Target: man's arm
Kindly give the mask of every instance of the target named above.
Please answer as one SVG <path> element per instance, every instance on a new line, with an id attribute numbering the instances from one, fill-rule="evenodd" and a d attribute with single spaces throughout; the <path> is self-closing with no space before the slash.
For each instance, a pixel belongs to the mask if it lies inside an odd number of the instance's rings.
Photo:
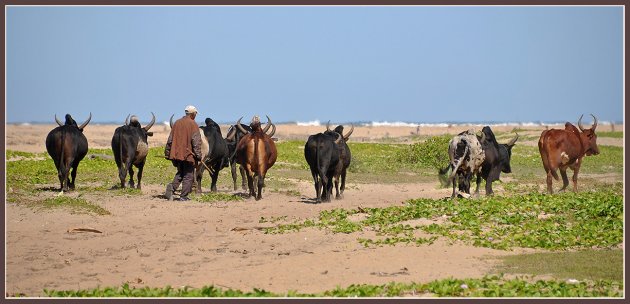
<path id="1" fill-rule="evenodd" d="M 170 159 L 170 154 L 172 143 L 172 130 L 168 138 L 165 149 L 165 157 L 168 159 Z"/>

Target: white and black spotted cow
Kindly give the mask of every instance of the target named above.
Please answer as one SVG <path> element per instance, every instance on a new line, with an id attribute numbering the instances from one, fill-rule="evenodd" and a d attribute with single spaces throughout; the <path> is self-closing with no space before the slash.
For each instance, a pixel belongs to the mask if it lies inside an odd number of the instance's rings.
<path id="1" fill-rule="evenodd" d="M 448 166 L 444 169 L 440 170 L 440 174 L 446 174 L 450 168 L 451 172 L 447 180 L 452 184 L 452 193 L 451 198 L 456 197 L 456 184 L 459 186 L 459 190 L 466 193 L 470 193 L 470 180 L 474 174 L 479 174 L 485 159 L 485 155 L 480 142 L 473 129 L 462 132 L 453 137 L 449 143 L 448 152 L 450 161 Z"/>

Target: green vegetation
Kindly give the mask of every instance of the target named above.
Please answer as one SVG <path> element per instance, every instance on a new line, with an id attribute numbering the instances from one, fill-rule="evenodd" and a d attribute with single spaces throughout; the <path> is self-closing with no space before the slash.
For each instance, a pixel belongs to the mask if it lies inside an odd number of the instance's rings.
<path id="1" fill-rule="evenodd" d="M 442 136 L 436 136 L 428 138 L 426 141 L 410 145 L 404 149 L 400 150 L 396 155 L 397 160 L 404 163 L 414 163 L 426 168 L 441 169 L 445 167 L 449 162 L 448 149 L 448 145 L 453 136 L 449 135 L 444 135 Z"/>
<path id="2" fill-rule="evenodd" d="M 9 160 L 13 158 L 31 158 L 48 157 L 48 153 L 34 153 L 18 151 L 11 150 L 7 150 L 5 153 L 5 157 L 8 161 Z"/>
<path id="3" fill-rule="evenodd" d="M 623 297 L 623 282 L 608 280 L 569 282 L 554 280 L 538 280 L 534 282 L 521 278 L 507 280 L 500 276 L 487 276 L 480 279 L 445 279 L 432 281 L 428 283 L 398 283 L 394 282 L 382 285 L 354 284 L 344 288 L 338 287 L 332 290 L 316 293 L 308 294 L 291 291 L 281 294 L 255 288 L 248 292 L 230 289 L 225 290 L 212 285 L 199 288 L 184 287 L 176 289 L 169 286 L 162 288 L 133 288 L 126 284 L 121 287 L 109 287 L 74 291 L 70 290 L 64 291 L 44 290 L 48 297 L 405 297 L 423 296 L 444 297 Z"/>
<path id="4" fill-rule="evenodd" d="M 37 205 L 36 207 L 41 209 L 42 208 L 48 209 L 55 208 L 64 208 L 69 209 L 71 213 L 76 214 L 87 214 L 106 215 L 110 215 L 111 213 L 105 209 L 98 205 L 90 202 L 84 199 L 78 198 L 74 198 L 66 196 L 57 196 L 57 197 L 45 199 L 41 205 Z"/>
<path id="5" fill-rule="evenodd" d="M 527 274 L 538 276 L 551 274 L 554 278 L 563 279 L 596 280 L 623 280 L 623 250 L 619 249 L 612 250 L 586 250 L 571 252 L 562 252 L 538 253 L 509 256 L 502 258 L 504 265 L 497 269 L 504 273 Z"/>
<path id="6" fill-rule="evenodd" d="M 597 136 L 600 137 L 620 138 L 623 138 L 623 131 L 610 131 L 608 132 L 596 132 Z"/>
<path id="7" fill-rule="evenodd" d="M 622 187 L 618 186 L 594 192 L 567 193 L 556 195 L 533 193 L 508 197 L 487 197 L 475 200 L 452 201 L 445 199 L 437 200 L 421 198 L 407 201 L 405 205 L 382 208 L 359 208 L 354 210 L 336 209 L 321 212 L 317 220 L 308 219 L 302 222 L 280 225 L 267 229 L 265 233 L 284 233 L 310 227 L 330 230 L 335 233 L 351 233 L 361 231 L 367 226 L 377 233 L 378 239 L 358 239 L 365 246 L 386 244 L 391 245 L 402 242 L 420 244 L 431 243 L 435 238 L 416 237 L 416 231 L 466 242 L 476 246 L 507 250 L 516 247 L 539 248 L 554 250 L 589 248 L 609 248 L 618 245 L 623 240 L 623 204 Z M 415 219 L 432 219 L 437 222 L 426 225 L 412 225 L 401 223 Z M 348 217 L 358 213 L 365 213 L 366 219 L 356 222 L 351 221 Z M 444 219 L 444 223 L 438 223 L 438 219 Z"/>

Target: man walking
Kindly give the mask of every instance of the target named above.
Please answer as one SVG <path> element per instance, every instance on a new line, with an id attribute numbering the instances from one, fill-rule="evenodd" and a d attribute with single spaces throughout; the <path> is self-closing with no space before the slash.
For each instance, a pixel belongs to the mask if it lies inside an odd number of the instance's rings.
<path id="1" fill-rule="evenodd" d="M 201 139 L 198 124 L 194 121 L 198 111 L 194 106 L 190 105 L 185 108 L 186 115 L 176 121 L 173 125 L 166 145 L 165 152 L 166 158 L 172 160 L 174 166 L 178 169 L 172 183 L 167 185 L 165 195 L 168 200 L 173 200 L 173 191 L 179 187 L 182 182 L 182 189 L 180 197 L 177 201 L 189 201 L 188 194 L 192 191 L 193 175 L 196 162 L 201 161 Z"/>

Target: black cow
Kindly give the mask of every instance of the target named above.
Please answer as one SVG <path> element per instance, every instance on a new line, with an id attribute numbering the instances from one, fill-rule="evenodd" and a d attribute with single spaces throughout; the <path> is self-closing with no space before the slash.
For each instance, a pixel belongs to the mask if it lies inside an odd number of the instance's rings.
<path id="1" fill-rule="evenodd" d="M 55 121 L 59 126 L 50 131 L 46 138 L 46 148 L 48 153 L 54 161 L 57 170 L 60 183 L 60 193 L 75 188 L 75 180 L 78 166 L 80 161 L 84 158 L 88 151 L 88 143 L 83 131 L 91 119 L 91 113 L 84 123 L 79 126 L 69 113 L 65 115 L 65 124 L 62 124 L 55 115 Z M 70 168 L 72 168 L 71 176 L 72 180 L 69 179 Z"/>
<path id="2" fill-rule="evenodd" d="M 251 126 L 244 124 L 240 124 L 240 127 L 248 132 L 244 133 L 235 125 L 231 125 L 228 130 L 225 140 L 228 148 L 228 154 L 229 162 L 231 169 L 231 173 L 233 181 L 234 191 L 238 190 L 237 187 L 237 178 L 236 167 L 237 167 L 235 155 L 236 155 L 236 147 L 241 138 L 246 134 L 252 132 Z M 242 189 L 245 190 L 247 189 L 246 180 L 246 176 L 245 169 L 239 165 L 239 170 L 241 175 L 242 183 Z"/>
<path id="3" fill-rule="evenodd" d="M 217 190 L 216 185 L 218 176 L 220 170 L 228 166 L 229 162 L 228 145 L 222 137 L 220 126 L 210 118 L 205 118 L 205 125 L 200 127 L 208 143 L 208 153 L 203 161 L 210 170 L 209 174 L 211 178 L 211 191 L 216 192 Z M 201 165 L 196 172 L 197 188 L 197 192 L 201 194 L 201 184 L 203 173 L 205 166 Z"/>
<path id="4" fill-rule="evenodd" d="M 148 145 L 148 136 L 152 136 L 154 132 L 148 132 L 155 122 L 155 116 L 152 112 L 152 121 L 146 126 L 142 128 L 137 118 L 135 115 L 131 117 L 128 115 L 123 126 L 116 128 L 112 138 L 111 145 L 118 171 L 121 184 L 121 188 L 125 188 L 125 183 L 127 172 L 129 173 L 129 186 L 134 189 L 133 166 L 138 167 L 137 180 L 137 189 L 141 189 L 141 179 L 149 148 Z"/>
<path id="5" fill-rule="evenodd" d="M 489 126 L 485 126 L 482 130 L 482 135 L 479 139 L 485 154 L 485 158 L 480 173 L 477 175 L 475 195 L 479 193 L 479 187 L 482 177 L 486 182 L 485 188 L 486 192 L 486 195 L 493 195 L 492 182 L 499 179 L 501 172 L 507 173 L 511 173 L 511 168 L 510 164 L 511 156 L 511 150 L 518 138 L 518 134 L 506 144 L 498 144 L 494 135 Z"/>
<path id="6" fill-rule="evenodd" d="M 309 136 L 304 148 L 304 152 L 305 158 L 310 168 L 314 182 L 316 193 L 316 202 L 329 202 L 332 194 L 332 181 L 337 170 L 337 166 L 340 161 L 339 155 L 340 151 L 339 144 L 343 139 L 341 135 L 334 132 L 329 131 Z"/>
<path id="7" fill-rule="evenodd" d="M 340 160 L 337 165 L 335 171 L 334 176 L 334 180 L 336 192 L 336 199 L 342 198 L 345 187 L 346 173 L 349 166 L 351 162 L 351 152 L 347 143 L 348 140 L 354 129 L 354 127 L 352 124 L 350 130 L 345 136 L 343 133 L 344 128 L 342 125 L 338 125 L 333 131 L 330 130 L 328 121 L 327 126 L 327 130 L 324 134 L 336 133 L 342 136 L 342 140 L 338 143 L 339 155 Z M 341 188 L 339 186 L 341 178 Z"/>

